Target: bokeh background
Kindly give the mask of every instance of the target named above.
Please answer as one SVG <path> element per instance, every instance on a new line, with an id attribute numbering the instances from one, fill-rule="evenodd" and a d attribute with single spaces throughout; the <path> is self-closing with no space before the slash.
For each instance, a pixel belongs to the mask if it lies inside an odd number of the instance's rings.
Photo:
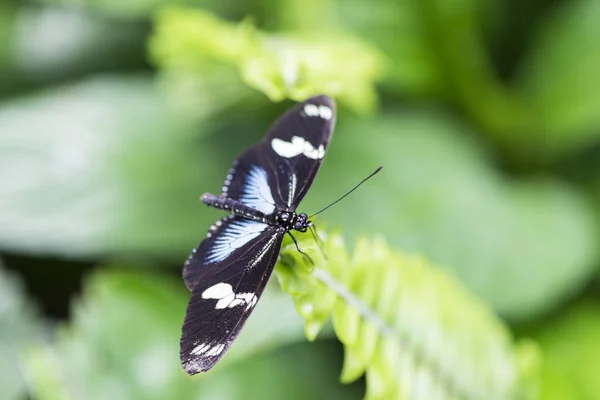
<path id="1" fill-rule="evenodd" d="M 0 399 L 360 399 L 365 391 L 364 380 L 346 386 L 338 382 L 344 351 L 328 328 L 315 343 L 308 343 L 291 301 L 274 279 L 243 334 L 213 374 L 188 380 L 178 362 L 178 340 L 188 294 L 180 278 L 181 263 L 220 213 L 202 206 L 198 197 L 206 191 L 217 192 L 235 155 L 262 137 L 271 122 L 295 101 L 324 91 L 338 101 L 338 126 L 324 166 L 301 208 L 309 213 L 332 201 L 380 164 L 386 166 L 380 175 L 319 219 L 340 230 L 351 248 L 355 237 L 381 235 L 396 252 L 420 255 L 454 274 L 478 301 L 490 305 L 516 338 L 531 338 L 542 353 L 537 381 L 539 399 L 600 399 L 600 2 L 596 0 L 248 0 L 244 1 L 90 0 L 3 0 L 0 7 Z"/>

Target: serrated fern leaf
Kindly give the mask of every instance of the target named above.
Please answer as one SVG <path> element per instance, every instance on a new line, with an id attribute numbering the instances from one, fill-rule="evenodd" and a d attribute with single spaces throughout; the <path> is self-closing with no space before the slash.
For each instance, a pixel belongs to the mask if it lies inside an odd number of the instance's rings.
<path id="1" fill-rule="evenodd" d="M 334 234 L 325 238 L 322 253 L 311 236 L 299 237 L 299 244 L 315 263 L 310 263 L 291 242 L 284 245 L 276 271 L 283 288 L 293 296 L 297 310 L 306 322 L 306 336 L 312 341 L 331 315 L 337 337 L 344 344 L 345 357 L 341 380 L 350 383 L 366 373 L 367 385 L 366 399 L 436 399 L 495 400 L 532 398 L 535 394 L 535 373 L 537 369 L 537 347 L 529 341 L 514 343 L 507 329 L 491 310 L 444 270 L 433 267 L 424 259 L 394 252 L 381 240 L 359 239 L 351 258 L 340 235 Z"/>

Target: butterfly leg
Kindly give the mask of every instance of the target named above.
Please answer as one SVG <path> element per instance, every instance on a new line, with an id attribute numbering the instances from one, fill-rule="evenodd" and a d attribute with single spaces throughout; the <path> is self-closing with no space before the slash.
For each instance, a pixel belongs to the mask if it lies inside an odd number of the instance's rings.
<path id="1" fill-rule="evenodd" d="M 318 235 L 316 226 L 314 224 L 310 226 L 309 225 L 309 229 L 322 254 L 326 261 L 327 261 L 327 256 L 322 246 L 324 243 Z"/>
<path id="2" fill-rule="evenodd" d="M 300 249 L 296 239 L 295 238 L 291 233 L 290 231 L 287 232 L 294 242 L 298 252 L 299 252 L 308 259 L 311 263 L 311 264 L 315 265 L 315 264 L 311 257 L 309 256 Z"/>

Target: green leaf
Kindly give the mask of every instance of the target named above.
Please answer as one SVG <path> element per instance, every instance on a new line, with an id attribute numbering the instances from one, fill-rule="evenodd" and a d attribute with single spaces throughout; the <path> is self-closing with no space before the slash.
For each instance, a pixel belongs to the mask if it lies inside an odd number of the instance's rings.
<path id="1" fill-rule="evenodd" d="M 313 188 L 300 208 L 309 214 L 340 195 L 378 165 L 384 165 L 382 172 L 353 194 L 351 200 L 341 202 L 324 214 L 331 226 L 341 226 L 350 239 L 362 234 L 383 234 L 396 248 L 423 254 L 435 262 L 452 269 L 473 291 L 491 304 L 502 314 L 513 319 L 525 319 L 547 312 L 580 288 L 593 274 L 597 262 L 599 237 L 591 204 L 576 189 L 549 178 L 510 180 L 496 172 L 482 150 L 471 138 L 475 135 L 456 121 L 437 112 L 408 111 L 371 120 L 357 121 L 342 117 L 326 159 Z"/>
<path id="2" fill-rule="evenodd" d="M 27 303 L 21 282 L 14 276 L 3 269 L 0 262 L 0 320 L 0 398 L 7 400 L 20 399 L 25 397 L 25 384 L 21 366 L 21 358 L 20 353 L 35 341 L 39 340 L 44 328 L 35 318 L 31 306 Z"/>
<path id="3" fill-rule="evenodd" d="M 75 300 L 72 309 L 72 321 L 58 329 L 55 342 L 50 345 L 38 346 L 28 351 L 24 365 L 35 399 L 104 399 L 111 398 L 136 399 L 161 399 L 170 398 L 183 399 L 208 398 L 218 393 L 227 398 L 240 398 L 231 394 L 228 385 L 220 387 L 219 382 L 233 382 L 240 379 L 244 370 L 255 369 L 256 375 L 265 378 L 266 371 L 277 369 L 276 365 L 262 357 L 263 361 L 253 366 L 252 361 L 257 353 L 271 350 L 302 339 L 302 320 L 295 315 L 289 297 L 280 291 L 268 290 L 232 348 L 215 369 L 216 373 L 204 374 L 200 377 L 191 378 L 186 375 L 179 362 L 179 340 L 183 318 L 189 296 L 182 283 L 158 274 L 126 272 L 120 269 L 110 269 L 92 275 L 86 282 L 83 299 Z M 243 359 L 246 366 L 230 371 L 226 366 Z"/>
<path id="4" fill-rule="evenodd" d="M 527 52 L 519 79 L 519 88 L 526 102 L 531 105 L 540 123 L 539 129 L 522 136 L 522 140 L 532 149 L 553 155 L 560 155 L 578 150 L 595 143 L 600 139 L 600 80 L 597 73 L 600 68 L 600 50 L 598 43 L 600 36 L 600 27 L 597 22 L 600 17 L 600 2 L 593 0 L 578 0 L 562 4 L 549 12 L 535 40 L 531 45 L 532 51 Z"/>
<path id="5" fill-rule="evenodd" d="M 544 354 L 544 363 L 542 371 L 542 400 L 593 399 L 600 398 L 600 383 L 597 378 L 600 368 L 600 305 L 597 299 L 586 299 L 571 306 L 553 320 L 541 326 L 535 335 L 540 344 Z"/>
<path id="6" fill-rule="evenodd" d="M 334 233 L 330 235 L 320 234 L 324 241 L 323 254 L 309 234 L 298 237 L 299 245 L 315 262 L 316 267 L 297 254 L 294 243 L 284 243 L 281 261 L 275 268 L 284 289 L 291 278 L 288 270 L 298 271 L 298 278 L 307 281 L 307 288 L 303 293 L 292 292 L 297 307 L 308 325 L 323 324 L 327 315 L 332 315 L 335 333 L 345 346 L 346 356 L 341 378 L 343 382 L 353 381 L 364 373 L 367 379 L 366 399 L 416 399 L 427 398 L 496 399 L 518 399 L 533 398 L 538 351 L 531 341 L 514 343 L 507 329 L 488 307 L 470 294 L 462 285 L 446 272 L 432 266 L 424 258 L 395 253 L 381 240 L 359 239 L 352 257 L 347 254 L 343 240 L 339 234 Z M 336 298 L 324 305 L 321 300 L 331 294 Z"/>
<path id="7" fill-rule="evenodd" d="M 382 68 L 381 57 L 375 49 L 366 43 L 347 34 L 318 35 L 304 32 L 283 32 L 272 34 L 258 31 L 248 19 L 236 25 L 222 20 L 204 11 L 186 8 L 168 7 L 159 13 L 156 22 L 156 32 L 150 43 L 150 50 L 152 57 L 166 75 L 172 76 L 182 72 L 187 81 L 199 82 L 210 81 L 213 75 L 231 74 L 235 69 L 247 85 L 264 93 L 274 102 L 288 98 L 302 100 L 317 93 L 327 93 L 352 107 L 356 112 L 368 112 L 373 110 L 377 101 L 374 86 Z"/>
<path id="8" fill-rule="evenodd" d="M 62 254 L 79 257 L 115 253 L 134 253 L 181 257 L 197 244 L 198 226 L 209 225 L 213 218 L 209 212 L 200 218 L 199 187 L 220 187 L 221 172 L 229 165 L 202 136 L 206 128 L 195 126 L 172 110 L 150 78 L 132 76 L 99 78 L 0 104 L 0 170 L 12 172 L 0 175 L 0 247 L 29 252 Z"/>

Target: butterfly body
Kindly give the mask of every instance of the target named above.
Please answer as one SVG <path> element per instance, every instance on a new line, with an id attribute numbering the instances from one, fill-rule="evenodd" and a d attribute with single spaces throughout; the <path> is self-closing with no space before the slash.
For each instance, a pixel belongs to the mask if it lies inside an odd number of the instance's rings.
<path id="1" fill-rule="evenodd" d="M 248 206 L 236 200 L 221 196 L 216 196 L 206 192 L 201 199 L 206 205 L 229 212 L 238 216 L 248 219 L 262 222 L 272 226 L 278 226 L 284 229 L 284 232 L 293 230 L 297 230 L 304 233 L 313 223 L 308 220 L 308 216 L 304 213 L 297 214 L 295 211 L 281 210 L 276 210 L 274 213 L 267 215 L 258 210 Z"/>
<path id="2" fill-rule="evenodd" d="M 333 100 L 326 96 L 316 96 L 296 105 L 275 122 L 263 140 L 248 149 L 235 161 L 226 178 L 220 195 L 204 194 L 201 199 L 207 205 L 231 213 L 210 227 L 206 237 L 192 253 L 184 265 L 183 276 L 185 284 L 192 293 L 183 326 L 180 344 L 180 358 L 185 371 L 191 375 L 208 370 L 214 366 L 234 341 L 256 304 L 263 291 L 276 263 L 284 235 L 294 230 L 305 232 L 312 224 L 305 213 L 297 213 L 296 209 L 311 185 L 321 165 L 332 134 L 335 120 Z"/>

